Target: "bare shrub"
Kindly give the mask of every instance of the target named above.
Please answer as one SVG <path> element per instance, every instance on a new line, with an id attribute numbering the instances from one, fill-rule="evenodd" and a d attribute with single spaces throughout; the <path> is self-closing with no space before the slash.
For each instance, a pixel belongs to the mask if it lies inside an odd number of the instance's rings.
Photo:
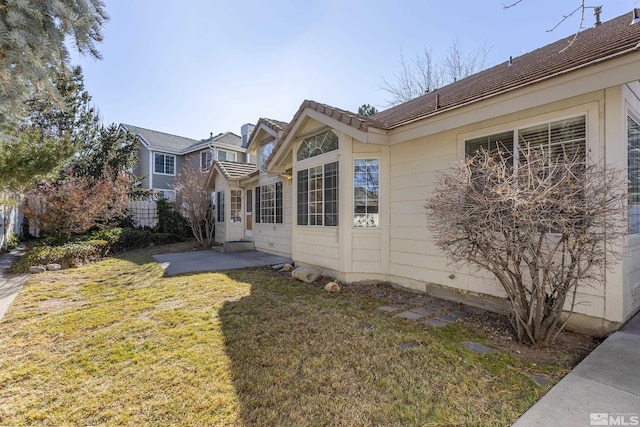
<path id="1" fill-rule="evenodd" d="M 70 170 L 60 182 L 41 184 L 35 189 L 27 193 L 24 214 L 35 227 L 43 234 L 60 238 L 66 238 L 75 233 L 83 233 L 95 227 L 105 228 L 114 225 L 121 219 L 125 212 L 128 200 L 127 192 L 131 184 L 129 179 L 122 174 L 114 175 L 110 169 L 106 169 L 102 178 L 95 182 L 88 177 L 75 176 Z"/>
<path id="2" fill-rule="evenodd" d="M 188 222 L 193 234 L 200 246 L 205 247 L 212 245 L 214 241 L 214 233 L 215 219 L 213 206 L 211 200 L 211 187 L 209 184 L 209 175 L 187 162 L 178 173 L 172 187 L 176 190 L 177 196 L 176 202 L 181 212 Z"/>
<path id="3" fill-rule="evenodd" d="M 606 269 L 620 259 L 614 245 L 620 246 L 619 239 L 626 230 L 626 215 L 624 201 L 626 184 L 622 171 L 585 161 L 585 154 L 550 153 L 548 149 L 522 144 L 515 163 L 511 153 L 505 150 L 481 151 L 442 174 L 433 195 L 426 204 L 432 229 L 438 246 L 458 265 L 472 264 L 492 273 L 504 288 L 511 306 L 512 319 L 519 341 L 548 346 L 567 323 L 562 314 L 566 309 L 568 319 L 575 307 L 577 289 L 602 279 Z"/>

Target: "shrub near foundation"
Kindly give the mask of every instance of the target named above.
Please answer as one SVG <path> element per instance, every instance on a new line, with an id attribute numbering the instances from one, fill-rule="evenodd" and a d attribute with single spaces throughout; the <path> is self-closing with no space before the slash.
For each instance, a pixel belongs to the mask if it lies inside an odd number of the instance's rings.
<path id="1" fill-rule="evenodd" d="M 146 229 L 129 229 L 116 228 L 108 230 L 99 230 L 83 236 L 78 236 L 71 241 L 57 245 L 53 241 L 45 239 L 39 242 L 13 266 L 12 271 L 18 273 L 28 272 L 30 267 L 36 265 L 44 265 L 52 263 L 60 264 L 65 267 L 75 267 L 97 261 L 109 254 L 125 252 L 129 250 L 143 248 L 156 245 L 162 245 L 185 241 L 184 237 L 170 233 L 156 233 Z"/>

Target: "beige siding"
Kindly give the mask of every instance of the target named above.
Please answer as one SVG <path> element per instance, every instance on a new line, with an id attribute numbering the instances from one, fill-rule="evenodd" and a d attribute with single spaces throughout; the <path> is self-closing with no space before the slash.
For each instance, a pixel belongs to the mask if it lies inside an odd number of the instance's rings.
<path id="1" fill-rule="evenodd" d="M 255 195 L 256 187 L 278 182 L 283 182 L 283 224 L 270 224 L 256 223 L 255 219 L 258 214 L 258 207 L 254 204 L 253 239 L 255 243 L 256 249 L 267 252 L 285 256 L 291 256 L 292 252 L 292 222 L 295 218 L 292 206 L 292 201 L 294 186 L 292 182 L 285 178 L 280 176 L 276 176 L 262 175 L 256 183 L 252 184 L 254 199 Z"/>
<path id="2" fill-rule="evenodd" d="M 339 270 L 339 233 L 337 228 L 309 227 L 295 226 L 296 231 L 295 236 L 295 246 L 296 250 L 294 258 L 295 261 L 314 265 L 333 270 Z"/>
<path id="3" fill-rule="evenodd" d="M 215 234 L 215 241 L 219 243 L 223 243 L 228 240 L 227 237 L 227 229 L 226 224 L 228 220 L 229 216 L 229 197 L 227 189 L 227 184 L 226 180 L 218 175 L 216 175 L 215 180 L 215 189 L 216 193 L 224 190 L 224 195 L 225 199 L 224 203 L 225 207 L 225 222 L 217 222 L 217 209 L 219 209 L 220 203 L 220 199 L 219 201 L 216 194 L 216 211 Z"/>
<path id="4" fill-rule="evenodd" d="M 438 173 L 461 158 L 464 148 L 464 140 L 473 137 L 516 128 L 585 112 L 588 116 L 589 146 L 595 154 L 602 152 L 600 146 L 603 119 L 599 107 L 604 99 L 601 91 L 581 97 L 513 114 L 505 117 L 421 138 L 392 146 L 390 158 L 390 208 L 389 273 L 402 282 L 404 277 L 414 288 L 416 280 L 454 288 L 460 291 L 504 297 L 504 292 L 499 284 L 484 272 L 452 266 L 447 258 L 434 244 L 430 234 L 424 203 L 432 192 Z M 604 287 L 585 287 L 578 297 L 579 305 L 575 311 L 601 318 L 606 315 L 604 307 L 605 293 Z"/>

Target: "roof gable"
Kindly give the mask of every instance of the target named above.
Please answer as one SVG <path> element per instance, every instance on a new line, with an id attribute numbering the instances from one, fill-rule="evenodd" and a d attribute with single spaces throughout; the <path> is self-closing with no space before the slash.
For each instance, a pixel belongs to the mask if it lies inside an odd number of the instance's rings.
<path id="1" fill-rule="evenodd" d="M 254 128 L 249 138 L 249 141 L 247 145 L 247 150 L 250 150 L 252 146 L 263 140 L 265 138 L 259 138 L 259 135 L 264 133 L 277 139 L 281 136 L 288 125 L 288 123 L 276 120 L 265 118 L 260 118 Z"/>
<path id="2" fill-rule="evenodd" d="M 121 127 L 130 132 L 137 134 L 143 143 L 149 148 L 153 150 L 175 152 L 179 152 L 199 143 L 199 141 L 193 139 L 170 134 L 140 127 L 127 124 L 121 124 Z"/>

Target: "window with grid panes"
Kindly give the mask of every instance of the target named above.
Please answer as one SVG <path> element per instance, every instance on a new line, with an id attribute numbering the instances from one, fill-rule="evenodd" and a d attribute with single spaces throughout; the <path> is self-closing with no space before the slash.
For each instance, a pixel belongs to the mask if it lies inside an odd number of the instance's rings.
<path id="1" fill-rule="evenodd" d="M 282 182 L 277 182 L 277 183 L 256 187 L 256 207 L 258 210 L 256 217 L 256 223 L 283 223 L 283 189 Z"/>
<path id="2" fill-rule="evenodd" d="M 231 222 L 237 223 L 242 221 L 242 204 L 241 200 L 242 190 L 231 190 L 230 195 L 230 217 Z"/>
<path id="3" fill-rule="evenodd" d="M 297 225 L 324 226 L 338 226 L 338 161 L 326 164 L 298 171 L 297 176 L 297 193 L 298 197 L 297 210 Z"/>

